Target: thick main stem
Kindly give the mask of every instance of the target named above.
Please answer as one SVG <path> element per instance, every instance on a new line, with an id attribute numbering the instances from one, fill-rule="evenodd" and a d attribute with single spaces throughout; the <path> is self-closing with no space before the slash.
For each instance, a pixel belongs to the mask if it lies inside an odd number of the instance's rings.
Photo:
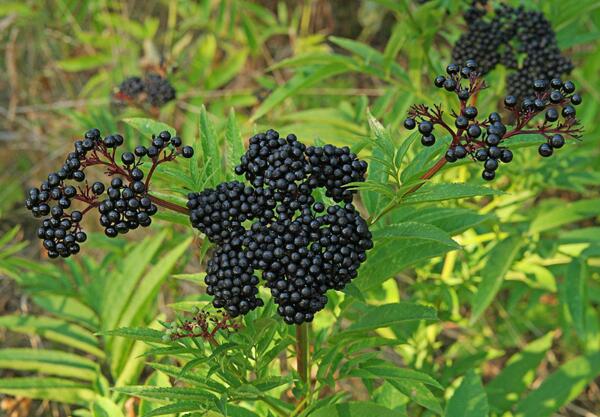
<path id="1" fill-rule="evenodd" d="M 306 388 L 306 392 L 305 397 L 310 391 L 310 385 L 309 340 L 309 323 L 305 323 L 296 326 L 296 351 L 297 371 Z"/>

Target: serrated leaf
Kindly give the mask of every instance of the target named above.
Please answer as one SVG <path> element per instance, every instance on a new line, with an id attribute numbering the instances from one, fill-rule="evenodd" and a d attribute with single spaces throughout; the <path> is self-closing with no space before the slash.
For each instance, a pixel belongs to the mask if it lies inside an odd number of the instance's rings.
<path id="1" fill-rule="evenodd" d="M 476 322 L 495 297 L 502 285 L 504 277 L 514 262 L 523 242 L 521 236 L 513 236 L 505 239 L 496 244 L 487 256 L 486 263 L 481 273 L 482 279 L 475 294 L 472 301 L 472 311 L 470 321 L 472 323 Z"/>
<path id="2" fill-rule="evenodd" d="M 395 303 L 376 306 L 368 306 L 365 311 L 358 320 L 347 328 L 343 333 L 354 332 L 362 332 L 384 327 L 394 326 L 408 321 L 423 320 L 437 320 L 437 313 L 435 309 L 431 307 L 418 304 L 402 302 L 403 303 Z"/>
<path id="3" fill-rule="evenodd" d="M 560 408 L 570 402 L 578 396 L 593 379 L 600 375 L 600 352 L 595 352 L 588 355 L 578 357 L 567 362 L 547 377 L 538 388 L 533 391 L 516 405 L 515 417 L 549 417 Z"/>
<path id="4" fill-rule="evenodd" d="M 213 123 L 209 120 L 206 108 L 202 106 L 199 118 L 200 132 L 200 139 L 202 150 L 202 160 L 205 170 L 213 175 L 209 184 L 214 186 L 222 181 L 222 172 L 219 142 L 217 134 Z"/>
<path id="5" fill-rule="evenodd" d="M 94 402 L 91 408 L 93 417 L 124 417 L 123 413 L 119 407 L 113 401 L 108 398 L 102 397 L 98 397 Z"/>
<path id="6" fill-rule="evenodd" d="M 481 196 L 487 196 L 504 194 L 503 192 L 487 187 L 463 183 L 441 183 L 437 184 L 426 184 L 418 190 L 410 194 L 403 199 L 402 204 L 411 204 L 442 201 L 446 200 L 466 198 Z"/>
<path id="7" fill-rule="evenodd" d="M 449 400 L 446 407 L 445 415 L 449 417 L 488 417 L 489 409 L 487 397 L 482 385 L 480 378 L 473 370 L 469 370 L 463 379 L 460 385 Z"/>
<path id="8" fill-rule="evenodd" d="M 96 394 L 87 385 L 69 380 L 57 378 L 33 377 L 23 377 L 19 378 L 6 378 L 0 379 L 0 392 L 8 395 L 25 397 L 33 399 L 38 399 L 55 401 L 63 403 L 85 405 L 89 402 L 95 400 Z"/>
<path id="9" fill-rule="evenodd" d="M 425 223 L 407 222 L 389 225 L 382 229 L 378 229 L 373 232 L 373 238 L 377 243 L 382 242 L 386 242 L 390 240 L 400 240 L 404 239 L 428 241 L 433 241 L 448 246 L 452 248 L 459 249 L 460 247 L 447 233 L 437 227 Z"/>
<path id="10" fill-rule="evenodd" d="M 68 377 L 90 381 L 94 381 L 98 377 L 99 369 L 95 362 L 82 356 L 56 350 L 44 349 L 18 348 L 10 348 L 6 349 L 0 349 L 0 368 L 22 371 L 33 371 L 48 375 Z"/>
<path id="11" fill-rule="evenodd" d="M 157 387 L 135 386 L 130 386 L 126 387 L 114 388 L 114 391 L 131 396 L 153 400 L 167 401 L 172 400 L 195 401 L 203 402 L 216 400 L 215 396 L 209 393 L 194 388 L 180 387 Z"/>
<path id="12" fill-rule="evenodd" d="M 226 164 L 227 176 L 231 181 L 235 176 L 234 168 L 240 163 L 240 159 L 244 152 L 244 148 L 238 124 L 237 123 L 234 110 L 232 108 L 229 115 L 227 124 L 226 135 L 227 152 L 226 157 Z"/>
<path id="13" fill-rule="evenodd" d="M 388 417 L 405 417 L 405 414 L 399 411 L 392 410 L 371 402 L 349 402 L 330 405 L 318 409 L 314 412 L 310 413 L 310 417 L 363 417 L 367 416 Z"/>
<path id="14" fill-rule="evenodd" d="M 554 336 L 554 332 L 550 332 L 528 344 L 520 351 L 511 357 L 498 375 L 485 386 L 490 405 L 499 412 L 507 410 L 518 400 L 520 395 L 524 392 L 534 379 L 537 368 L 546 355 L 552 344 L 552 340 Z"/>
<path id="15" fill-rule="evenodd" d="M 47 317 L 7 315 L 0 317 L 0 326 L 19 333 L 32 334 L 36 334 L 47 339 L 90 353 L 100 358 L 104 358 L 105 354 L 98 346 L 98 342 L 92 333 L 82 327 L 57 319 Z"/>
<path id="16" fill-rule="evenodd" d="M 586 289 L 587 267 L 585 259 L 577 258 L 570 262 L 566 269 L 565 278 L 565 292 L 568 310 L 573 321 L 574 328 L 581 339 L 585 341 L 586 335 L 585 312 L 587 304 L 586 295 Z"/>
<path id="17" fill-rule="evenodd" d="M 172 135 L 176 135 L 176 130 L 172 127 L 164 123 L 156 121 L 151 119 L 145 118 L 126 118 L 121 120 L 131 126 L 139 132 L 145 137 L 149 139 L 154 135 L 158 135 L 161 131 L 168 131 Z"/>
<path id="18" fill-rule="evenodd" d="M 548 230 L 570 223 L 594 216 L 600 215 L 600 199 L 590 199 L 577 201 L 570 203 L 561 202 L 559 206 L 555 207 L 551 210 L 544 210 L 539 213 L 530 224 L 530 233 L 539 233 Z"/>
<path id="19" fill-rule="evenodd" d="M 324 80 L 348 71 L 349 69 L 337 63 L 323 66 L 316 66 L 301 72 L 296 73 L 287 83 L 279 87 L 266 99 L 262 103 L 255 111 L 250 120 L 253 122 L 259 119 L 270 111 L 276 106 L 300 90 L 306 88 Z"/>
<path id="20" fill-rule="evenodd" d="M 151 417 L 160 416 L 178 413 L 191 412 L 197 411 L 200 412 L 204 411 L 205 409 L 202 405 L 196 402 L 185 401 L 181 401 L 176 403 L 163 406 L 155 409 L 149 412 L 143 414 L 142 417 Z"/>
<path id="21" fill-rule="evenodd" d="M 116 329 L 102 332 L 102 334 L 112 336 L 116 336 L 128 338 L 147 342 L 158 343 L 163 343 L 162 338 L 165 333 L 158 330 L 147 328 L 118 328 Z"/>
<path id="22" fill-rule="evenodd" d="M 368 252 L 367 260 L 359 270 L 359 275 L 354 284 L 363 291 L 379 286 L 386 280 L 408 267 L 430 257 L 441 255 L 451 250 L 457 249 L 457 244 L 453 241 L 449 241 L 447 234 L 434 226 L 428 225 L 423 228 L 421 237 L 416 230 L 411 238 L 403 238 L 400 233 L 398 238 L 387 238 L 379 242 L 375 242 L 374 248 Z M 437 235 L 439 239 L 431 239 Z"/>

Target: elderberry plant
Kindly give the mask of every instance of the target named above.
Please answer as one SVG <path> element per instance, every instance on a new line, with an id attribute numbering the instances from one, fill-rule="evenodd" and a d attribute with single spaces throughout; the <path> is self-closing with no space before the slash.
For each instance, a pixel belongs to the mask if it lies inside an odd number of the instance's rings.
<path id="1" fill-rule="evenodd" d="M 455 162 L 468 156 L 475 160 L 483 163 L 482 178 L 487 181 L 494 179 L 500 163 L 511 163 L 514 154 L 508 147 L 508 140 L 521 135 L 540 134 L 547 140 L 538 147 L 539 154 L 544 157 L 552 156 L 553 150 L 563 147 L 566 138 L 576 139 L 581 136 L 582 130 L 576 116 L 575 106 L 581 104 L 582 98 L 575 90 L 575 84 L 571 81 L 563 82 L 559 79 L 533 81 L 532 89 L 535 93 L 520 100 L 514 95 L 505 96 L 504 105 L 509 114 L 503 117 L 511 122 L 504 122 L 500 113 L 495 111 L 482 118 L 475 104 L 478 93 L 487 87 L 474 60 L 467 60 L 463 66 L 452 63 L 447 66 L 445 75 L 438 75 L 434 81 L 435 86 L 455 94 L 459 102 L 459 111 L 452 110 L 450 114 L 454 121 L 451 123 L 446 121 L 441 106 L 436 105 L 432 108 L 422 104 L 412 106 L 403 125 L 408 129 L 418 128 L 423 146 L 432 146 L 436 140 L 434 129 L 438 126 L 451 135 L 452 141 L 438 169 L 446 162 Z M 545 117 L 534 126 L 530 126 L 543 112 Z"/>
<path id="2" fill-rule="evenodd" d="M 151 223 L 151 218 L 157 211 L 157 205 L 173 209 L 173 204 L 150 195 L 149 188 L 151 179 L 157 167 L 161 164 L 175 160 L 179 155 L 189 159 L 193 154 L 193 149 L 189 146 L 182 146 L 181 138 L 164 131 L 154 136 L 150 146 L 137 146 L 134 153 L 126 151 L 117 159 L 117 150 L 124 142 L 123 135 L 115 134 L 102 137 L 100 131 L 94 128 L 86 132 L 83 138 L 74 142 L 74 151 L 68 154 L 64 164 L 58 171 L 50 173 L 40 186 L 28 190 L 25 205 L 36 218 L 44 217 L 36 235 L 41 239 L 49 257 L 54 258 L 61 257 L 65 258 L 80 252 L 80 243 L 87 241 L 87 235 L 82 229 L 83 216 L 93 209 L 98 209 L 100 223 L 104 228 L 105 234 L 111 238 L 139 227 L 148 227 Z M 101 180 L 90 184 L 86 178 L 86 169 L 92 166 L 102 166 L 107 177 L 112 177 L 108 187 Z M 82 209 L 69 211 L 74 200 L 84 205 Z M 150 168 L 146 175 L 142 169 L 145 160 L 151 160 Z"/>

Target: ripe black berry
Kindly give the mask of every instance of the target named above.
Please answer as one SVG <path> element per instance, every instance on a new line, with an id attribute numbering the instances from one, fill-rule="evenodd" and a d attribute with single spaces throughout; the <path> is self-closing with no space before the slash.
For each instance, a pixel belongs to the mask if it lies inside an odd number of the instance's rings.
<path id="1" fill-rule="evenodd" d="M 421 134 L 425 135 L 429 135 L 433 130 L 433 125 L 431 122 L 427 121 L 421 121 L 423 122 L 419 123 L 418 129 Z"/>
<path id="2" fill-rule="evenodd" d="M 548 157 L 552 155 L 553 151 L 552 147 L 547 143 L 542 143 L 538 149 L 539 154 L 544 157 Z"/>
<path id="3" fill-rule="evenodd" d="M 414 119 L 412 118 L 406 118 L 404 122 L 404 127 L 409 130 L 413 130 L 416 126 L 416 123 Z"/>
<path id="4" fill-rule="evenodd" d="M 421 139 L 421 143 L 425 146 L 430 146 L 434 145 L 436 140 L 434 135 L 426 135 L 428 136 L 423 136 Z"/>
<path id="5" fill-rule="evenodd" d="M 563 136 L 559 134 L 554 134 L 550 139 L 550 146 L 553 148 L 561 148 L 565 144 L 565 140 Z"/>
<path id="6" fill-rule="evenodd" d="M 190 146 L 185 146 L 181 149 L 181 153 L 184 158 L 190 158 L 193 156 L 194 152 L 193 148 Z"/>

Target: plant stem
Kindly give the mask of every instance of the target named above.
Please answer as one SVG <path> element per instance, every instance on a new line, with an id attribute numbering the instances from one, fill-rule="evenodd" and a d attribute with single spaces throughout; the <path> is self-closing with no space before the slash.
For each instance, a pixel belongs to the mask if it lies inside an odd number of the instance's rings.
<path id="1" fill-rule="evenodd" d="M 188 209 L 187 208 L 174 203 L 169 202 L 152 195 L 149 195 L 150 199 L 156 204 L 167 209 L 183 214 L 188 215 L 189 213 Z"/>
<path id="2" fill-rule="evenodd" d="M 306 389 L 305 394 L 305 398 L 311 391 L 309 352 L 309 323 L 304 323 L 296 326 L 296 352 L 297 370 L 301 379 L 304 384 Z"/>

